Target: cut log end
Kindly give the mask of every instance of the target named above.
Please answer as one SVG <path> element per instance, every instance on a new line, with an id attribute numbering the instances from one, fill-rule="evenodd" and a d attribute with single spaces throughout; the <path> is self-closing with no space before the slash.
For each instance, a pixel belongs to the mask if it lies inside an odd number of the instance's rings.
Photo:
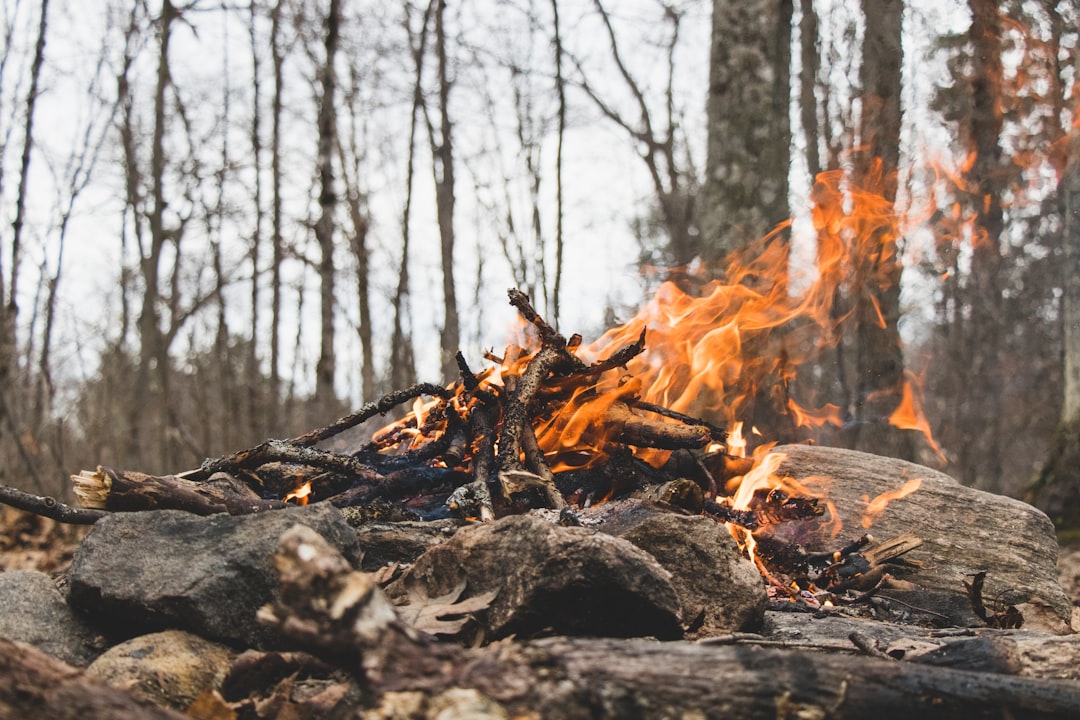
<path id="1" fill-rule="evenodd" d="M 103 467 L 99 466 L 93 471 L 83 470 L 78 474 L 70 476 L 74 491 L 79 503 L 83 507 L 97 509 L 106 509 L 108 496 L 111 490 L 112 482 L 110 476 Z"/>

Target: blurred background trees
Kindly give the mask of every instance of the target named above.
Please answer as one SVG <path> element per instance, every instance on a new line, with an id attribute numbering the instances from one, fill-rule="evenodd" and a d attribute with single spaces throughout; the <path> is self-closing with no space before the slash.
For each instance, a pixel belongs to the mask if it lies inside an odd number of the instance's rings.
<path id="1" fill-rule="evenodd" d="M 504 342 L 514 323 L 503 290 L 520 286 L 563 332 L 596 333 L 633 313 L 665 278 L 692 294 L 763 237 L 787 258 L 792 296 L 814 277 L 833 278 L 826 348 L 784 383 L 803 400 L 836 408 L 817 440 L 938 464 L 967 484 L 1020 496 L 1029 491 L 1061 518 L 1080 502 L 1080 481 L 1052 459 L 1078 456 L 1077 361 L 1077 3 L 1063 2 L 865 0 L 857 6 L 823 0 L 494 0 L 379 2 L 264 0 L 225 4 L 196 0 L 4 0 L 0 24 L 0 212 L 4 217 L 0 269 L 0 483 L 64 495 L 67 473 L 98 462 L 164 473 L 264 438 L 298 433 L 395 387 L 453 376 L 459 347 L 479 367 L 482 349 Z M 919 396 L 940 450 L 914 431 L 894 428 L 908 398 Z M 754 417 L 774 438 L 798 435 L 763 411 Z M 873 221 L 856 214 L 873 197 Z M 807 341 L 794 329 L 781 345 Z"/>

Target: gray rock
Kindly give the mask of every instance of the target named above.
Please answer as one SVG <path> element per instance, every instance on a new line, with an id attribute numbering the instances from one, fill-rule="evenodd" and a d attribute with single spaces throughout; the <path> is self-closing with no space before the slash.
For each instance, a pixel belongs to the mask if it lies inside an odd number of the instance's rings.
<path id="1" fill-rule="evenodd" d="M 71 665 L 85 667 L 104 650 L 104 640 L 87 623 L 77 616 L 67 604 L 51 578 L 41 572 L 25 570 L 0 573 L 0 636 L 29 644 Z"/>
<path id="2" fill-rule="evenodd" d="M 452 539 L 427 551 L 404 575 L 387 589 L 392 595 L 402 599 L 409 591 L 435 598 L 450 594 L 463 580 L 467 583 L 462 599 L 494 590 L 498 593 L 480 619 L 489 638 L 510 635 L 530 636 L 550 632 L 558 634 L 619 637 L 652 636 L 667 639 L 681 636 L 678 597 L 672 585 L 671 576 L 652 556 L 625 540 L 580 527 L 561 527 L 532 516 L 513 516 L 491 523 L 462 528 Z"/>
<path id="3" fill-rule="evenodd" d="M 415 521 L 393 522 L 370 521 L 355 523 L 349 517 L 349 507 L 342 510 L 348 522 L 356 529 L 358 541 L 363 552 L 362 570 L 372 572 L 382 567 L 396 563 L 412 563 L 427 550 L 446 541 L 459 529 L 460 522 L 456 520 Z"/>
<path id="4" fill-rule="evenodd" d="M 202 692 L 209 690 L 220 690 L 235 654 L 226 647 L 185 632 L 173 630 L 133 638 L 111 648 L 94 661 L 87 669 L 88 674 L 162 706 L 185 711 Z"/>
<path id="5" fill-rule="evenodd" d="M 1072 613 L 1072 603 L 1060 585 L 1056 565 L 1058 546 L 1053 525 L 1045 514 L 1022 501 L 965 487 L 943 473 L 908 462 L 844 449 L 795 445 L 775 448 L 773 452 L 787 455 L 780 470 L 827 496 L 844 526 L 836 538 L 823 522 L 788 523 L 783 529 L 810 550 L 831 550 L 867 531 L 880 541 L 908 532 L 920 537 L 925 543 L 903 557 L 921 562 L 921 567 L 900 573 L 901 578 L 915 584 L 915 589 L 882 591 L 881 597 L 897 599 L 891 608 L 900 618 L 952 625 L 981 625 L 962 582 L 975 573 L 986 571 L 983 596 L 990 609 L 1035 601 L 1049 606 L 1066 629 Z M 922 485 L 907 497 L 891 501 L 867 529 L 861 525 L 869 500 L 918 478 Z"/>
<path id="6" fill-rule="evenodd" d="M 625 539 L 652 555 L 672 576 L 672 583 L 679 596 L 683 619 L 699 637 L 728 632 L 753 630 L 761 624 L 768 599 L 761 574 L 750 560 L 744 556 L 726 527 L 706 517 L 684 515 L 663 510 L 651 503 L 632 500 L 606 504 L 622 506 L 606 512 L 604 522 L 596 526 L 599 530 Z"/>
<path id="7" fill-rule="evenodd" d="M 173 510 L 114 514 L 98 522 L 76 553 L 70 573 L 69 603 L 120 638 L 170 628 L 185 629 L 207 638 L 253 646 L 272 644 L 275 636 L 256 622 L 256 610 L 271 599 L 279 581 L 271 563 L 280 535 L 296 522 L 315 529 L 355 565 L 359 562 L 360 553 L 355 534 L 334 507 L 323 503 L 243 516 L 214 515 L 200 516 Z"/>

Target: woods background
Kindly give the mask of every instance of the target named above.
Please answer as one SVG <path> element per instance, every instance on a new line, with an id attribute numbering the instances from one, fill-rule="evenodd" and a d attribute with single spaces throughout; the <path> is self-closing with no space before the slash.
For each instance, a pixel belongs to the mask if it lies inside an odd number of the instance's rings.
<path id="1" fill-rule="evenodd" d="M 665 279 L 692 293 L 707 279 L 725 277 L 728 259 L 784 223 L 768 242 L 788 257 L 793 295 L 808 277 L 835 277 L 833 347 L 799 370 L 792 392 L 837 409 L 838 424 L 815 431 L 818 440 L 936 464 L 968 485 L 1038 500 L 1060 523 L 1076 522 L 1080 509 L 1080 143 L 1077 121 L 1077 2 L 911 2 L 576 0 L 275 1 L 5 0 L 0 21 L 0 189 L 0 483 L 67 497 L 67 473 L 101 462 L 153 472 L 175 471 L 264 438 L 296 434 L 416 380 L 451 379 L 458 348 L 479 366 L 482 349 L 503 343 L 514 325 L 504 288 L 521 287 L 550 321 L 587 337 L 629 317 Z M 919 388 L 940 455 L 917 434 L 888 427 L 905 385 Z"/>

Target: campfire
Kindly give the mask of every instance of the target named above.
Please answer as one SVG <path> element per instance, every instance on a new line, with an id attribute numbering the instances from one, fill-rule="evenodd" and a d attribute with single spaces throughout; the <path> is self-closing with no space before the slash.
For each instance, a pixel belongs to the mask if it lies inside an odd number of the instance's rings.
<path id="1" fill-rule="evenodd" d="M 815 606 L 863 600 L 893 580 L 885 568 L 922 542 L 910 534 L 874 544 L 868 533 L 846 543 L 839 538 L 843 526 L 827 496 L 782 473 L 783 453 L 767 453 L 773 444 L 759 445 L 748 459 L 742 421 L 718 424 L 693 413 L 723 412 L 731 418 L 749 408 L 762 383 L 773 377 L 791 417 L 804 422 L 822 413 L 801 408 L 783 393 L 787 375 L 781 366 L 741 359 L 741 337 L 784 322 L 806 311 L 741 286 L 716 285 L 705 296 L 693 299 L 667 284 L 639 317 L 585 348 L 579 335 L 564 338 L 536 312 L 526 294 L 510 289 L 509 300 L 523 319 L 522 339 L 499 355 L 488 351 L 485 368 L 474 371 L 459 352 L 460 377 L 448 385 L 421 384 L 398 392 L 328 426 L 285 441 L 273 441 L 205 463 L 198 470 L 161 477 L 103 467 L 71 477 L 83 506 L 107 510 L 180 509 L 203 513 L 225 511 L 236 514 L 317 502 L 357 509 L 370 518 L 491 520 L 541 509 L 557 511 L 562 523 L 582 524 L 581 513 L 614 498 L 649 497 L 683 512 L 703 515 L 725 525 L 770 584 L 771 593 Z M 404 417 L 378 430 L 364 446 L 346 453 L 316 447 L 373 417 L 412 403 Z M 825 526 L 836 548 L 810 552 L 777 528 L 812 521 Z M 920 479 L 867 500 L 863 530 L 892 502 L 918 490 Z"/>
<path id="2" fill-rule="evenodd" d="M 205 461 L 197 470 L 162 476 L 100 466 L 72 477 L 82 508 L 69 508 L 46 498 L 14 498 L 32 510 L 71 522 L 97 522 L 73 558 L 67 600 L 41 599 L 75 609 L 115 646 L 79 645 L 73 659 L 98 656 L 88 671 L 200 718 L 315 717 L 360 705 L 383 717 L 429 717 L 441 707 L 461 716 L 506 717 L 508 712 L 583 717 L 723 708 L 750 717 L 888 714 L 913 702 L 940 717 L 990 716 L 1002 707 L 1065 717 L 1080 699 L 1080 690 L 1038 677 L 1074 678 L 1080 647 L 1069 639 L 1071 603 L 1056 580 L 1054 528 L 1044 514 L 1019 502 L 966 488 L 928 467 L 851 451 L 765 441 L 754 419 L 762 404 L 796 426 L 829 418 L 833 410 L 801 407 L 787 394 L 796 355 L 766 348 L 803 301 L 743 285 L 714 285 L 694 298 L 666 284 L 638 317 L 587 347 L 579 336 L 562 337 L 516 289 L 508 297 L 523 319 L 518 339 L 474 369 L 460 353 L 456 381 L 401 389 L 325 427 Z M 74 682 L 84 695 L 121 706 L 133 701 L 0 639 L 11 662 L 34 668 L 36 689 Z M 170 664 L 183 655 L 211 665 L 191 692 L 158 694 L 151 686 L 174 671 L 156 666 L 157 654 Z M 346 430 L 382 423 L 359 447 L 343 447 Z M 1014 632 L 1023 625 L 1026 637 L 970 634 Z"/>

